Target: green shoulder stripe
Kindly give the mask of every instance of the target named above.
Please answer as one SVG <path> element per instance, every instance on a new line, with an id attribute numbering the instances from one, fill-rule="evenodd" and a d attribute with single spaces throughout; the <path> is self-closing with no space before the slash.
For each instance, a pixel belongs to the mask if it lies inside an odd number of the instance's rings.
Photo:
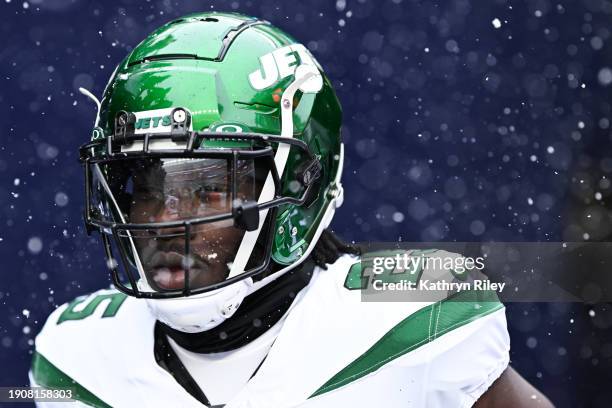
<path id="1" fill-rule="evenodd" d="M 437 302 L 414 313 L 406 318 L 389 331 L 368 350 L 363 354 L 335 375 L 310 396 L 311 398 L 343 386 L 375 371 L 390 361 L 433 341 L 440 336 L 477 319 L 498 310 L 503 307 L 494 291 L 479 291 L 471 290 L 460 292 L 442 301 Z"/>
<path id="2" fill-rule="evenodd" d="M 52 389 L 55 388 L 68 389 L 72 389 L 73 393 L 73 398 L 91 406 L 98 408 L 108 408 L 112 407 L 100 399 L 88 390 L 79 384 L 45 358 L 42 354 L 35 352 L 33 357 L 31 371 L 36 382 L 39 386 Z"/>

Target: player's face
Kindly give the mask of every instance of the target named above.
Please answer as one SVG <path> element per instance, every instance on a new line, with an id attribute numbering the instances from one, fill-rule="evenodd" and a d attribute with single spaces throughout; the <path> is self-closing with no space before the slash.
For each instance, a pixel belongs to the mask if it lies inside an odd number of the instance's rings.
<path id="1" fill-rule="evenodd" d="M 231 192 L 226 160 L 213 159 L 169 160 L 134 176 L 132 200 L 129 217 L 132 223 L 153 223 L 180 221 L 231 213 Z M 179 290 L 185 287 L 185 266 L 190 268 L 189 284 L 191 288 L 198 288 L 223 281 L 227 278 L 234 258 L 244 234 L 243 230 L 234 227 L 233 219 L 191 226 L 189 237 L 190 254 L 186 257 L 185 232 L 184 227 L 158 229 L 139 236 L 134 241 L 149 282 L 153 286 L 163 290 Z M 239 178 L 237 196 L 242 199 L 253 199 L 254 183 L 251 170 L 245 167 L 241 170 L 246 176 Z"/>

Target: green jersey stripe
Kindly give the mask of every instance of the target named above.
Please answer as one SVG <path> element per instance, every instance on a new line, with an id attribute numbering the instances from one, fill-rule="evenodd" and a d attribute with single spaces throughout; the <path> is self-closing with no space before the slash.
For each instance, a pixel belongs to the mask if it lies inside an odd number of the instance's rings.
<path id="1" fill-rule="evenodd" d="M 84 387 L 79 384 L 69 376 L 55 366 L 40 353 L 35 352 L 33 357 L 31 370 L 35 381 L 39 386 L 47 388 L 70 389 L 73 391 L 73 398 L 91 406 L 98 408 L 110 408 L 111 406 L 100 399 Z"/>
<path id="2" fill-rule="evenodd" d="M 457 328 L 500 309 L 504 306 L 499 301 L 495 292 L 470 290 L 459 292 L 448 298 L 421 309 L 403 320 L 394 327 L 363 354 L 335 375 L 311 395 L 310 398 L 320 395 L 345 385 L 379 369 L 390 361 L 416 349 Z"/>

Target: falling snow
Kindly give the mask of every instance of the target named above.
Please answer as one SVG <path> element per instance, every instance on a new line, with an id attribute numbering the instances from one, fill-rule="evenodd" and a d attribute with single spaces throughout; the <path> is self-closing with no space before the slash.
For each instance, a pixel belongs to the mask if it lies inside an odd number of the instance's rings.
<path id="1" fill-rule="evenodd" d="M 427 2 L 352 0 L 301 3 L 235 0 L 214 2 L 214 8 L 260 16 L 290 31 L 293 38 L 305 43 L 326 70 L 342 104 L 344 115 L 345 170 L 343 177 L 346 198 L 331 227 L 348 241 L 607 241 L 612 234 L 612 140 L 610 96 L 612 81 L 612 34 L 608 3 L 597 0 L 569 2 L 436 2 L 425 8 Z M 4 86 L 0 89 L 2 140 L 0 147 L 0 238 L 6 282 L 0 289 L 0 303 L 9 314 L 0 317 L 0 348 L 17 357 L 32 350 L 33 340 L 51 309 L 75 297 L 109 284 L 107 268 L 115 268 L 116 260 L 106 265 L 96 236 L 87 236 L 82 224 L 83 191 L 77 149 L 90 136 L 96 108 L 77 92 L 80 86 L 100 95 L 114 67 L 154 28 L 190 11 L 171 2 L 91 2 L 57 0 L 21 2 L 6 0 L 0 5 L 0 17 L 9 42 L 2 50 Z M 610 373 L 611 340 L 582 340 L 582 332 L 601 336 L 612 328 L 612 310 L 600 306 L 512 304 L 507 307 L 514 348 L 512 362 L 522 374 L 553 392 L 559 407 L 580 406 L 570 393 L 574 372 Z M 3 385 L 22 384 L 28 380 L 0 374 Z M 606 396 L 586 387 L 580 395 L 593 394 L 593 401 L 607 401 Z M 15 357 L 10 362 L 26 373 L 25 363 Z"/>

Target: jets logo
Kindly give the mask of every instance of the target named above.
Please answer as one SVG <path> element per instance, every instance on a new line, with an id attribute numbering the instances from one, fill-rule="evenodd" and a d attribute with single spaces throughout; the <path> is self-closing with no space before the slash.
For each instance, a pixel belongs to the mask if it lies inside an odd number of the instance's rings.
<path id="1" fill-rule="evenodd" d="M 139 118 L 135 124 L 135 129 L 143 129 L 156 128 L 159 126 L 170 126 L 171 122 L 170 115 L 161 116 L 145 117 Z"/>
<path id="2" fill-rule="evenodd" d="M 250 73 L 248 77 L 251 86 L 257 90 L 261 90 L 270 87 L 280 80 L 288 76 L 293 74 L 297 66 L 301 64 L 306 64 L 318 67 L 318 63 L 314 59 L 306 48 L 301 44 L 293 44 L 275 50 L 260 57 L 260 62 L 261 68 Z"/>
<path id="3" fill-rule="evenodd" d="M 135 134 L 154 133 L 163 133 L 171 131 L 171 122 L 170 115 L 173 109 L 174 108 L 166 108 L 164 109 L 148 110 L 146 111 L 134 112 L 136 117 L 135 128 Z"/>

